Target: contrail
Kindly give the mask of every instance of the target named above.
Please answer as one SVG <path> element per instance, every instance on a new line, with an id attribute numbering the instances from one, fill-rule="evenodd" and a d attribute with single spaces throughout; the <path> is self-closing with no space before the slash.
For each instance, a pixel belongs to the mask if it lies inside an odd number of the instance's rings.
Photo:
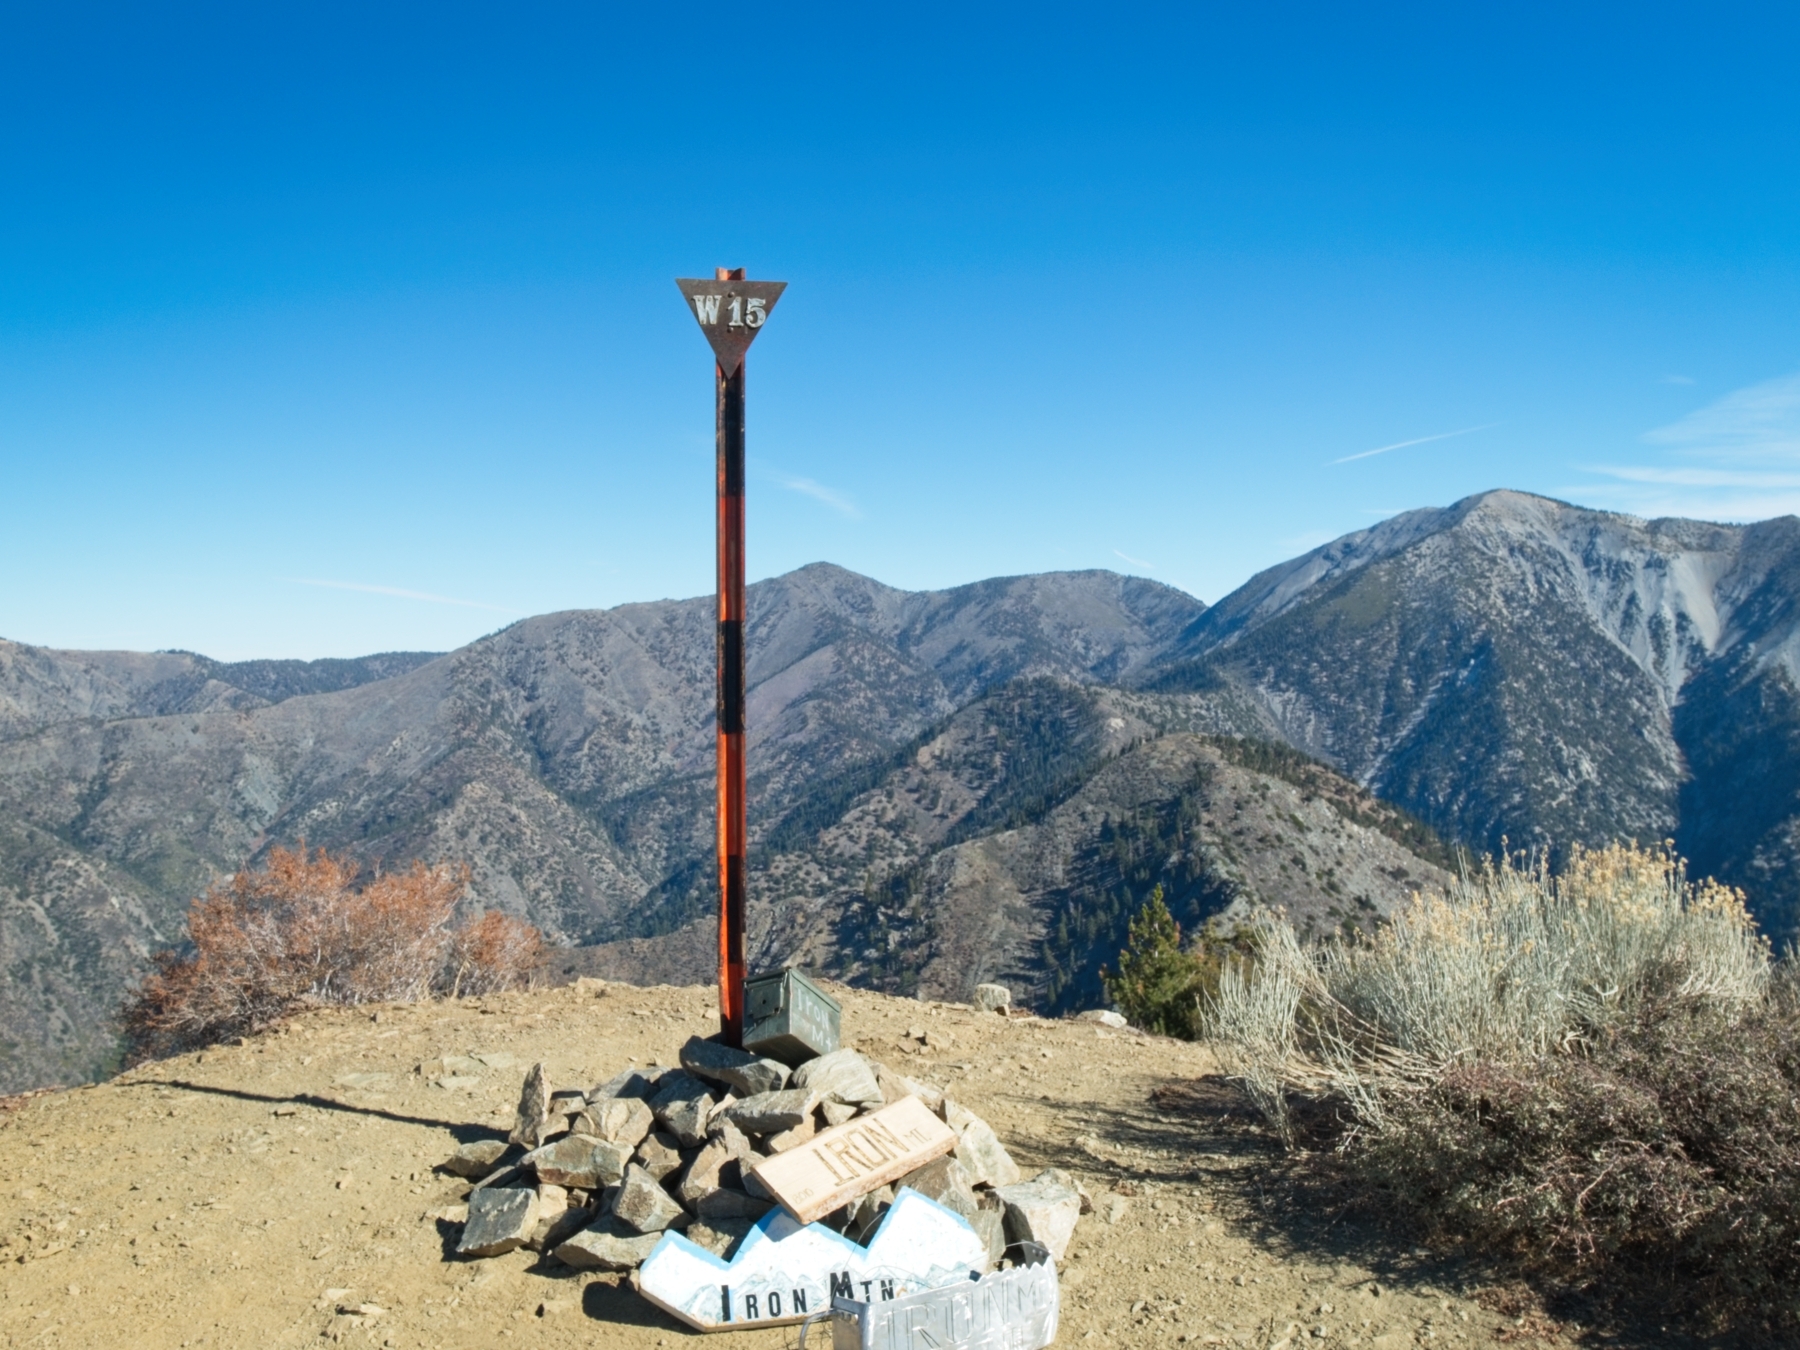
<path id="1" fill-rule="evenodd" d="M 505 614 L 514 614 L 520 611 L 476 601 L 459 599 L 388 586 L 317 579 L 294 578 L 297 584 L 382 595 L 449 605 L 487 610 Z"/>
<path id="2" fill-rule="evenodd" d="M 1459 436 L 1491 428 L 1500 424 L 1496 422 L 1404 441 L 1354 454 L 1331 461 L 1330 464 L 1335 465 L 1362 459 L 1397 449 Z"/>

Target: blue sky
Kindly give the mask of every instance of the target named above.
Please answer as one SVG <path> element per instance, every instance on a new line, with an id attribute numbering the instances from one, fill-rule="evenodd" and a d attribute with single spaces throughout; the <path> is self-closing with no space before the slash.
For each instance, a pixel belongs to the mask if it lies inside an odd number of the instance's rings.
<path id="1" fill-rule="evenodd" d="M 1800 510 L 1800 30 L 1793 9 L 1707 6 L 390 6 L 67 6 L 10 9 L 0 34 L 0 636 L 63 647 L 191 648 L 227 658 L 449 648 L 531 612 L 705 593 L 711 586 L 711 373 L 706 348 L 671 281 L 725 264 L 791 285 L 749 359 L 750 572 L 761 577 L 824 558 L 908 588 L 1054 568 L 1108 567 L 1152 576 L 1214 601 L 1258 569 L 1392 512 L 1505 485 L 1640 514 L 1750 519 Z"/>

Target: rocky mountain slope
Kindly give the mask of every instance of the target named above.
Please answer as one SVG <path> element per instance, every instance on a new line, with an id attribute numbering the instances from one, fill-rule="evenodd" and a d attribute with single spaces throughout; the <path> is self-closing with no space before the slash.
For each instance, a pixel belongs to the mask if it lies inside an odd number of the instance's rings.
<path id="1" fill-rule="evenodd" d="M 528 914 L 559 942 L 591 941 L 668 928 L 710 864 L 713 644 L 710 598 L 542 616 L 386 679 L 272 702 L 193 658 L 88 656 L 9 648 L 10 737 L 0 742 L 0 1007 L 0 1088 L 81 1077 L 103 1066 L 111 1047 L 105 1020 L 149 948 L 180 941 L 186 899 L 275 844 L 306 840 L 369 860 L 468 859 L 476 876 L 471 902 Z M 749 645 L 752 787 L 758 823 L 782 816 L 822 780 L 887 755 L 995 684 L 1032 674 L 1091 681 L 1130 679 L 1203 609 L 1196 601 L 1159 584 L 1097 572 L 1003 579 L 932 594 L 905 593 L 820 564 L 751 588 Z"/>
<path id="2" fill-rule="evenodd" d="M 1609 515 L 1507 491 L 1390 519 L 1259 575 L 1212 609 L 1158 583 L 1097 572 L 1000 579 L 938 593 L 904 593 L 823 563 L 756 585 L 749 599 L 753 939 L 759 965 L 794 958 L 881 988 L 959 994 L 984 973 L 1003 976 L 1048 1010 L 1095 998 L 1098 963 L 1114 959 L 1126 914 L 1160 881 L 1190 925 L 1245 903 L 1279 903 L 1321 928 L 1377 912 L 1448 860 L 1431 834 L 1479 850 L 1674 837 L 1700 870 L 1744 885 L 1772 935 L 1792 935 L 1800 909 L 1800 520 L 1737 527 Z M 107 1017 L 151 948 L 180 940 L 186 899 L 275 844 L 306 840 L 371 861 L 469 860 L 474 903 L 528 915 L 559 942 L 592 947 L 567 965 L 681 982 L 701 977 L 712 959 L 712 605 L 703 598 L 534 617 L 439 659 L 403 653 L 351 662 L 222 664 L 183 654 L 61 653 L 0 643 L 0 1058 L 0 1088 L 85 1077 L 113 1053 Z"/>
<path id="3" fill-rule="evenodd" d="M 1195 621 L 1147 684 L 1163 691 L 1184 690 L 1335 766 L 1366 788 L 1417 813 L 1442 833 L 1485 850 L 1673 837 L 1698 870 L 1744 885 L 1766 927 L 1779 938 L 1794 934 L 1800 893 L 1800 641 L 1800 522 L 1790 517 L 1739 527 L 1680 520 L 1643 521 L 1511 492 L 1490 492 L 1442 510 L 1412 511 L 1262 573 Z"/>

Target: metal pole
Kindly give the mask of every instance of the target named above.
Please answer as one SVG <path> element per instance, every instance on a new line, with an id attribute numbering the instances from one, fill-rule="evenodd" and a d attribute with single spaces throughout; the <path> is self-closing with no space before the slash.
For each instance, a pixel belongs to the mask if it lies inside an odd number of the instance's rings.
<path id="1" fill-rule="evenodd" d="M 746 818 L 744 621 L 745 533 L 744 471 L 745 363 L 742 359 L 730 376 L 716 363 L 718 674 L 717 719 L 717 839 L 720 885 L 720 1018 L 724 1042 L 741 1048 L 744 1031 Z M 744 269 L 718 269 L 715 278 L 720 281 L 744 280 Z"/>

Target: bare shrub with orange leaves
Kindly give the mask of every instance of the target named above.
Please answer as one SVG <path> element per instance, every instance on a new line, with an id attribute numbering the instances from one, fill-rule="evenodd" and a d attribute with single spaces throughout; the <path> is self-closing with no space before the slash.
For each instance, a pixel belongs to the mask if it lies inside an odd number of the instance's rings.
<path id="1" fill-rule="evenodd" d="M 450 923 L 470 878 L 467 866 L 413 864 L 409 872 L 375 875 L 358 887 L 355 863 L 322 851 L 309 854 L 304 845 L 297 851 L 275 848 L 262 871 L 241 871 L 191 903 L 188 922 L 191 953 L 164 951 L 153 956 L 154 969 L 127 1002 L 122 1018 L 134 1061 L 259 1030 L 308 1005 L 417 1000 L 438 989 L 487 992 L 526 980 L 543 951 L 536 928 L 493 911 L 457 930 Z"/>
<path id="2" fill-rule="evenodd" d="M 449 963 L 449 991 L 452 996 L 483 994 L 513 987 L 528 980 L 542 960 L 545 946 L 538 928 L 497 910 L 491 910 L 457 931 L 451 941 Z"/>

